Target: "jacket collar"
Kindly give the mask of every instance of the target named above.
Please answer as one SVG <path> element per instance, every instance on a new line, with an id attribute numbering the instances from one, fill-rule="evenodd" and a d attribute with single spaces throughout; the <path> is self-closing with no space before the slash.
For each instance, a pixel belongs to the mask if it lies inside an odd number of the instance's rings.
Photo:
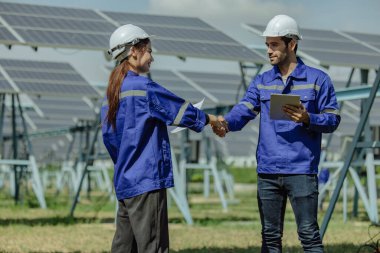
<path id="1" fill-rule="evenodd" d="M 127 76 L 139 76 L 139 74 L 133 71 L 129 70 L 127 73 Z"/>
<path id="2" fill-rule="evenodd" d="M 296 67 L 293 71 L 289 76 L 290 76 L 295 79 L 305 79 L 306 77 L 306 66 L 302 60 L 298 57 L 297 58 L 297 63 Z M 274 66 L 271 71 L 271 77 L 272 77 L 271 81 L 272 81 L 278 78 L 281 79 L 282 77 L 281 73 L 277 65 L 274 65 Z"/>

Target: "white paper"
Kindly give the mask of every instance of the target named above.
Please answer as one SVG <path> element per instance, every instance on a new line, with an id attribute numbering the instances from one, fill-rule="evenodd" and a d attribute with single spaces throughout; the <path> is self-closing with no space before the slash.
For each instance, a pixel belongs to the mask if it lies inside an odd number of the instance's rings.
<path id="1" fill-rule="evenodd" d="M 193 105 L 195 108 L 201 109 L 202 106 L 205 99 L 204 97 L 201 101 Z M 181 131 L 187 128 L 181 127 L 177 127 L 170 132 L 172 133 L 176 133 Z"/>

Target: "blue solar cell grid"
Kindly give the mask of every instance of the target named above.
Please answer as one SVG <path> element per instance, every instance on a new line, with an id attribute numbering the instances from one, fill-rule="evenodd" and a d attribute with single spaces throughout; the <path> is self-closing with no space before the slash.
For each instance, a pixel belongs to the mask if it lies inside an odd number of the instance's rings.
<path id="1" fill-rule="evenodd" d="M 96 90 L 85 81 L 69 64 L 65 63 L 51 62 L 31 61 L 4 59 L 0 59 L 0 64 L 21 91 L 30 94 L 52 94 L 65 95 L 82 96 L 97 97 L 99 96 Z"/>
<path id="2" fill-rule="evenodd" d="M 0 41 L 9 42 L 16 42 L 18 41 L 14 35 L 8 31 L 5 27 L 0 25 Z"/>
<path id="3" fill-rule="evenodd" d="M 246 61 L 264 63 L 266 60 L 223 33 L 197 18 L 138 14 L 115 12 L 102 12 L 98 13 L 92 10 L 44 6 L 38 5 L 7 3 L 2 2 L 0 6 L 0 16 L 5 20 L 4 29 L 0 29 L 0 38 L 1 42 L 13 41 L 21 44 L 11 33 L 5 29 L 7 23 L 28 45 L 37 46 L 70 47 L 88 49 L 103 50 L 108 49 L 109 36 L 115 29 L 119 25 L 130 23 L 142 26 L 147 32 L 158 36 L 154 40 L 153 46 L 158 54 L 217 59 Z"/>
<path id="4" fill-rule="evenodd" d="M 129 13 L 115 12 L 103 11 L 104 14 L 122 24 L 132 23 L 138 25 L 149 25 L 167 27 L 193 28 L 198 29 L 206 29 L 208 30 L 213 29 L 212 27 L 203 21 L 197 18 L 185 17 L 164 16 L 158 15 L 149 15 Z"/>

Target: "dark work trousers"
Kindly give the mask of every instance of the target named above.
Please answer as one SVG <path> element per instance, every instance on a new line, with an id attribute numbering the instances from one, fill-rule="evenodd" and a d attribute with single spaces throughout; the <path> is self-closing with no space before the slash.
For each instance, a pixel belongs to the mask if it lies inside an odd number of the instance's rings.
<path id="1" fill-rule="evenodd" d="M 289 175 L 267 174 L 258 174 L 258 190 L 257 194 L 262 228 L 262 253 L 282 253 L 282 239 L 286 204 L 288 196 L 292 207 L 297 225 L 298 236 L 305 252 L 323 253 L 323 247 L 320 235 L 319 228 L 317 221 L 318 199 L 318 180 L 316 175 Z"/>
<path id="2" fill-rule="evenodd" d="M 138 196 L 120 201 L 117 216 L 116 232 L 113 239 L 111 251 L 113 253 L 165 253 L 169 252 L 169 237 L 168 226 L 167 203 L 166 189 L 148 192 Z"/>

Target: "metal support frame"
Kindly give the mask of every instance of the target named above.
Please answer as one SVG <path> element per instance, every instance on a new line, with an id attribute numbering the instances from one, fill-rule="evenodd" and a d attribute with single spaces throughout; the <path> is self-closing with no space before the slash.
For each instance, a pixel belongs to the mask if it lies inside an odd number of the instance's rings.
<path id="1" fill-rule="evenodd" d="M 41 208 L 47 208 L 46 204 L 38 167 L 34 156 L 31 142 L 28 134 L 27 125 L 24 116 L 23 110 L 19 96 L 19 94 L 14 93 L 10 93 L 11 99 L 11 114 L 12 118 L 11 122 L 12 130 L 11 138 L 8 138 L 12 143 L 12 148 L 9 150 L 12 151 L 11 160 L 7 159 L 4 159 L 4 140 L 8 139 L 3 136 L 3 129 L 5 113 L 5 99 L 7 94 L 0 94 L 1 97 L 0 122 L 1 153 L 0 164 L 8 167 L 13 166 L 13 175 L 11 177 L 15 184 L 11 186 L 12 191 L 14 195 L 16 205 L 20 200 L 20 182 L 23 172 L 31 172 L 32 180 L 32 187 Z M 27 159 L 20 159 L 18 141 L 23 140 L 26 147 L 26 153 Z M 18 115 L 21 119 L 23 133 L 18 135 L 17 131 L 16 119 Z M 16 107 L 16 99 L 18 105 Z M 16 110 L 18 110 L 18 114 L 17 116 Z"/>
<path id="2" fill-rule="evenodd" d="M 190 130 L 186 130 L 183 134 L 182 148 L 180 166 L 179 166 L 181 173 L 182 177 L 186 177 L 179 181 L 187 187 L 188 183 L 187 184 L 188 179 L 186 176 L 186 171 L 189 169 L 201 169 L 210 172 L 214 179 L 214 183 L 217 194 L 218 193 L 221 204 L 224 212 L 228 212 L 228 206 L 223 187 L 223 182 L 221 177 L 221 173 L 217 170 L 217 160 L 215 148 L 212 144 L 210 138 L 203 138 L 202 144 L 204 145 L 203 150 L 205 151 L 207 158 L 207 163 L 189 163 L 187 158 L 188 156 L 188 148 L 186 147 L 187 139 L 188 141 L 187 132 Z M 208 182 L 207 181 L 204 187 L 209 187 Z M 211 174 L 206 174 L 206 177 L 210 175 Z"/>
<path id="3" fill-rule="evenodd" d="M 5 106 L 5 94 L 0 94 L 1 103 L 0 106 L 0 158 L 1 160 L 4 156 L 4 146 L 3 129 L 4 124 Z"/>
<path id="4" fill-rule="evenodd" d="M 322 239 L 325 234 L 330 220 L 333 212 L 345 179 L 349 170 L 354 155 L 361 135 L 364 129 L 366 123 L 378 90 L 380 86 L 380 71 L 378 71 L 375 81 L 373 85 L 369 96 L 364 105 L 363 112 L 361 116 L 360 121 L 356 129 L 352 144 L 349 146 L 345 161 L 343 166 L 342 171 L 338 180 L 327 210 L 322 223 L 320 232 Z"/>
<path id="5" fill-rule="evenodd" d="M 84 161 L 84 166 L 78 187 L 77 187 L 75 196 L 70 211 L 70 216 L 73 217 L 76 206 L 78 202 L 79 197 L 83 182 L 88 172 L 88 168 L 90 164 L 92 158 L 90 158 L 92 152 L 95 146 L 95 144 L 98 138 L 98 135 L 100 127 L 99 128 L 100 122 L 97 120 L 94 121 L 93 129 L 94 133 L 93 138 L 90 143 L 86 152 L 85 158 Z M 98 116 L 95 118 L 99 118 Z"/>
<path id="6" fill-rule="evenodd" d="M 350 87 L 352 80 L 353 75 L 355 70 L 355 68 L 352 68 L 347 82 L 345 86 L 345 88 L 346 88 Z M 328 139 L 326 145 L 326 152 L 331 143 L 333 137 L 333 133 L 331 133 L 330 135 L 329 133 Z M 339 112 L 340 114 L 344 105 L 344 101 L 341 101 L 339 104 Z M 326 157 L 323 157 L 324 158 L 320 160 L 323 161 L 324 161 Z"/>
<path id="7" fill-rule="evenodd" d="M 263 67 L 263 65 L 261 64 L 255 64 L 255 66 L 249 66 L 245 65 L 241 62 L 239 62 L 239 66 L 241 77 L 241 82 L 239 86 L 237 91 L 235 100 L 237 104 L 239 98 L 239 94 L 242 87 L 244 88 L 244 93 L 248 88 L 248 86 L 246 80 L 246 75 L 245 70 L 251 68 L 255 68 L 256 70 L 255 75 L 254 73 L 253 78 L 257 76 Z"/>

